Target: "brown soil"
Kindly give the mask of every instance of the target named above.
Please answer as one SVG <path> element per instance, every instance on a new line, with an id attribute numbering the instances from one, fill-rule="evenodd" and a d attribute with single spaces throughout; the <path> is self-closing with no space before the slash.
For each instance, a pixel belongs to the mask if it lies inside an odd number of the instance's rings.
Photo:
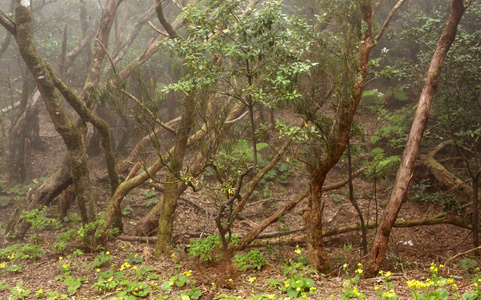
<path id="1" fill-rule="evenodd" d="M 195 193 L 189 190 L 182 195 L 175 224 L 173 257 L 153 257 L 154 247 L 152 243 L 129 242 L 118 239 L 110 241 L 106 250 L 110 252 L 112 259 L 104 266 L 99 267 L 99 272 L 92 264 L 97 254 L 89 254 L 67 257 L 74 249 L 54 253 L 51 247 L 58 233 L 74 225 L 69 222 L 60 229 L 53 229 L 40 233 L 44 254 L 39 259 L 21 261 L 22 272 L 14 273 L 0 269 L 0 283 L 9 284 L 8 288 L 0 290 L 0 299 L 6 299 L 10 294 L 9 289 L 15 287 L 20 280 L 25 288 L 31 289 L 32 293 L 26 298 L 35 298 L 36 290 L 55 291 L 59 294 L 68 294 L 66 284 L 54 278 L 62 273 L 62 264 L 68 264 L 72 267 L 70 276 L 79 277 L 85 276 L 86 280 L 74 295 L 69 295 L 67 299 L 113 299 L 117 291 L 102 293 L 91 287 L 98 279 L 98 273 L 109 270 L 112 266 L 117 271 L 128 260 L 128 256 L 137 254 L 143 257 L 143 262 L 135 267 L 152 266 L 151 272 L 160 276 L 154 280 L 159 286 L 174 275 L 192 270 L 192 276 L 202 293 L 201 299 L 214 299 L 222 294 L 239 296 L 243 299 L 262 293 L 276 293 L 278 297 L 284 296 L 277 290 L 269 290 L 267 279 L 286 280 L 280 267 L 290 259 L 296 259 L 295 244 L 276 244 L 277 238 L 272 239 L 272 245 L 263 249 L 268 265 L 260 270 L 240 272 L 234 265 L 224 262 L 205 263 L 186 254 L 190 237 L 216 234 L 214 219 L 216 210 L 215 201 L 206 193 Z M 431 263 L 442 264 L 455 255 L 473 248 L 470 231 L 450 225 L 405 228 L 395 228 L 392 232 L 383 270 L 392 272 L 393 287 L 400 299 L 411 299 L 411 292 L 406 283 L 410 279 L 424 280 L 429 277 Z M 326 238 L 326 247 L 332 261 L 333 273 L 325 275 L 312 274 L 307 276 L 313 279 L 319 292 L 318 299 L 337 299 L 343 288 L 343 283 L 349 278 L 341 268 L 346 262 L 353 276 L 358 263 L 364 259 L 360 252 L 360 232 L 352 232 Z M 283 205 L 306 187 L 307 179 L 300 167 L 288 179 L 290 183 L 272 185 L 270 199 L 257 198 L 250 203 L 243 214 L 244 218 L 237 223 L 234 233 L 242 236 L 278 207 Z M 43 121 L 41 135 L 50 150 L 34 153 L 30 165 L 29 180 L 49 175 L 60 162 L 63 146 L 60 138 L 47 126 L 48 122 Z M 347 187 L 327 194 L 324 208 L 325 226 L 331 228 L 359 223 L 358 218 L 346 195 Z M 152 190 L 147 184 L 132 193 L 125 199 L 123 206 L 129 213 L 124 217 L 125 231 L 127 235 L 140 218 L 146 214 L 153 205 L 156 198 L 149 198 L 146 194 Z M 376 212 L 374 200 L 369 196 L 372 191 L 372 181 L 361 177 L 354 180 L 356 195 L 369 222 L 375 221 Z M 400 220 L 416 219 L 436 215 L 443 211 L 437 206 L 427 203 L 415 203 L 408 199 L 398 216 Z M 446 274 L 453 275 L 460 292 L 473 290 L 471 280 L 463 277 L 468 272 L 461 268 L 460 260 L 470 258 L 481 264 L 481 260 L 472 253 L 461 256 L 450 262 Z M 275 233 L 283 226 L 296 233 L 304 227 L 301 215 L 305 202 L 284 218 L 282 223 L 273 224 L 264 232 Z M 94 172 L 95 187 L 100 212 L 106 207 L 108 188 L 105 182 L 95 180 L 102 176 Z M 358 288 L 369 299 L 377 298 L 374 286 L 380 283 L 380 278 L 362 278 Z M 393 179 L 380 184 L 377 207 L 380 215 L 388 197 L 388 193 L 385 188 Z M 14 210 L 14 205 L 0 208 L 0 222 L 6 223 Z M 345 172 L 341 161 L 328 180 L 332 183 L 338 181 Z M 178 298 L 183 290 L 178 288 L 169 293 L 156 289 L 155 295 L 168 295 L 168 299 Z M 0 233 L 0 246 L 4 248 L 16 242 L 6 240 Z M 103 166 L 100 157 L 93 160 L 92 166 Z M 199 212 L 190 202 L 200 205 L 205 211 Z M 370 229 L 368 238 L 371 242 L 375 231 Z M 136 271 L 131 268 L 127 271 L 132 274 Z"/>

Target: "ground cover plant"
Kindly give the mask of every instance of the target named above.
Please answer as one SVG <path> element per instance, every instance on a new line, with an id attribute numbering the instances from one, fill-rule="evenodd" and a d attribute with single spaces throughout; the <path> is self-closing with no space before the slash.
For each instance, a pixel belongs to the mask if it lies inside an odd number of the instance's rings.
<path id="1" fill-rule="evenodd" d="M 332 286 L 328 275 L 318 273 L 303 261 L 303 248 L 299 246 L 281 246 L 288 249 L 287 257 L 282 264 L 279 258 L 272 260 L 268 259 L 254 268 L 248 258 L 270 256 L 266 250 L 253 250 L 237 256 L 233 263 L 220 260 L 207 260 L 187 254 L 181 249 L 173 251 L 170 257 L 161 262 L 147 259 L 142 256 L 149 252 L 144 249 L 143 254 L 133 253 L 129 248 L 131 243 L 117 243 L 118 248 L 92 255 L 84 253 L 79 250 L 56 257 L 55 282 L 32 281 L 26 276 L 17 281 L 12 275 L 26 272 L 21 269 L 14 270 L 7 267 L 7 261 L 26 267 L 42 259 L 26 256 L 16 257 L 23 247 L 11 247 L 3 252 L 7 255 L 0 266 L 4 276 L 0 286 L 0 294 L 11 299 L 185 299 L 203 299 L 207 297 L 214 299 L 406 299 L 480 299 L 481 271 L 475 267 L 476 261 L 469 258 L 458 261 L 462 276 L 450 275 L 444 270 L 445 266 L 433 262 L 424 270 L 407 270 L 403 273 L 387 271 L 381 271 L 373 278 L 366 277 L 361 263 L 339 265 L 340 275 L 336 285 Z M 204 273 L 208 270 L 216 275 L 206 280 Z M 249 260 L 250 265 L 245 264 L 239 261 Z M 193 246 L 198 241 L 192 241 Z"/>

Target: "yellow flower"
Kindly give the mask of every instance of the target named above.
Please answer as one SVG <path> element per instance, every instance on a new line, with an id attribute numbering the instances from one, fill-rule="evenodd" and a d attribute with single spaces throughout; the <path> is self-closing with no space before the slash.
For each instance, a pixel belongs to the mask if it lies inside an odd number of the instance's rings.
<path id="1" fill-rule="evenodd" d="M 129 268 L 131 265 L 127 262 L 126 262 L 121 266 L 120 271 L 124 271 L 122 270 Z"/>
<path id="2" fill-rule="evenodd" d="M 302 253 L 302 250 L 298 248 L 300 247 L 297 245 L 296 244 L 296 248 L 295 253 L 299 255 Z"/>
<path id="3" fill-rule="evenodd" d="M 189 271 L 182 273 L 188 277 L 191 276 L 192 272 L 192 270 L 189 270 Z"/>
<path id="4" fill-rule="evenodd" d="M 133 270 L 137 270 L 137 267 L 135 266 L 132 267 Z"/>
<path id="5" fill-rule="evenodd" d="M 108 251 L 104 254 L 109 255 L 110 255 L 110 252 Z"/>
<path id="6" fill-rule="evenodd" d="M 100 272 L 100 269 L 98 268 L 97 267 L 96 272 Z"/>
<path id="7" fill-rule="evenodd" d="M 250 277 L 252 278 L 249 278 L 250 283 L 252 283 L 258 278 L 254 277 Z"/>
<path id="8" fill-rule="evenodd" d="M 353 290 L 354 295 L 356 295 L 357 297 L 358 293 L 357 286 L 354 286 L 352 292 Z"/>
<path id="9" fill-rule="evenodd" d="M 60 260 L 62 260 L 64 258 L 60 256 L 59 259 Z"/>

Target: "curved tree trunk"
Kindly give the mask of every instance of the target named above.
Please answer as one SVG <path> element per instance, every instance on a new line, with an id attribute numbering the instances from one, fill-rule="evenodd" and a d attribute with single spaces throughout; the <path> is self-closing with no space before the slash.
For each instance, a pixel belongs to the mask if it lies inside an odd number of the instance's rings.
<path id="1" fill-rule="evenodd" d="M 26 63 L 35 80 L 56 130 L 61 136 L 67 148 L 71 173 L 83 224 L 87 224 L 96 220 L 96 208 L 91 187 L 87 158 L 81 134 L 78 131 L 68 118 L 55 89 L 54 80 L 47 65 L 39 55 L 33 43 L 31 26 L 32 18 L 30 8 L 30 1 L 23 1 L 17 0 L 15 9 L 16 25 L 16 39 L 21 56 Z M 86 236 L 85 240 L 86 246 L 90 246 L 91 241 Z"/>
<path id="2" fill-rule="evenodd" d="M 380 268 L 386 249 L 391 230 L 407 193 L 409 183 L 412 177 L 413 172 L 416 159 L 419 153 L 421 140 L 428 121 L 434 96 L 438 87 L 440 79 L 442 65 L 455 38 L 456 34 L 457 26 L 464 12 L 465 8 L 463 0 L 452 0 L 451 5 L 451 11 L 448 22 L 440 38 L 431 62 L 420 98 L 406 146 L 403 155 L 401 163 L 397 173 L 395 184 L 389 201 L 385 209 L 370 252 L 366 268 L 372 274 L 376 274 Z"/>

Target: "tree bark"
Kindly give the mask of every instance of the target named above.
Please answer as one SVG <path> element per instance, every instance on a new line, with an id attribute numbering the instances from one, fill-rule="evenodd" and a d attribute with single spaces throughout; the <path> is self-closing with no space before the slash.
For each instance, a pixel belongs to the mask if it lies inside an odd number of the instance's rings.
<path id="1" fill-rule="evenodd" d="M 195 97 L 195 93 L 191 93 L 184 98 L 182 108 L 182 114 L 181 119 L 177 133 L 175 146 L 173 154 L 170 160 L 169 167 L 166 178 L 165 190 L 164 195 L 161 200 L 162 208 L 160 212 L 159 221 L 158 239 L 156 244 L 155 255 L 165 254 L 170 247 L 171 243 L 173 229 L 173 225 L 175 214 L 175 210 L 177 206 L 180 172 L 182 170 L 185 153 L 190 133 L 194 123 Z"/>
<path id="2" fill-rule="evenodd" d="M 48 67 L 37 52 L 33 42 L 31 26 L 32 18 L 30 8 L 30 1 L 23 1 L 17 0 L 15 9 L 16 25 L 16 39 L 21 56 L 26 63 L 33 76 L 56 130 L 61 136 L 67 148 L 72 177 L 75 191 L 77 195 L 77 201 L 80 211 L 82 222 L 85 225 L 96 220 L 96 208 L 91 187 L 87 158 L 81 134 L 68 118 L 63 108 L 59 97 L 56 92 L 54 83 Z M 84 241 L 87 247 L 91 246 L 91 236 L 86 236 Z"/>
<path id="3" fill-rule="evenodd" d="M 303 216 L 306 224 L 306 241 L 311 267 L 323 273 L 329 272 L 330 269 L 328 257 L 324 249 L 322 227 L 322 209 L 323 205 L 322 198 L 322 187 L 328 173 L 336 164 L 342 155 L 346 147 L 352 124 L 357 108 L 362 96 L 366 82 L 370 50 L 374 47 L 376 42 L 372 36 L 371 27 L 372 10 L 370 1 L 362 1 L 360 7 L 362 14 L 362 21 L 367 25 L 361 35 L 359 43 L 359 51 L 357 63 L 357 74 L 352 96 L 347 99 L 342 99 L 336 117 L 338 123 L 333 130 L 332 137 L 328 143 L 327 156 L 322 159 L 320 158 L 311 171 L 310 190 L 308 206 Z"/>
<path id="4" fill-rule="evenodd" d="M 416 159 L 419 153 L 421 140 L 429 118 L 432 102 L 440 80 L 441 71 L 442 65 L 455 38 L 457 27 L 465 10 L 464 0 L 452 0 L 451 5 L 451 11 L 448 22 L 440 38 L 431 62 L 420 98 L 406 146 L 403 155 L 401 163 L 397 173 L 395 184 L 389 202 L 385 209 L 370 252 L 366 268 L 371 274 L 375 274 L 380 269 L 391 231 L 392 228 L 407 192 L 408 186 L 412 176 Z"/>
<path id="5" fill-rule="evenodd" d="M 24 183 L 26 176 L 26 168 L 24 156 L 25 142 L 26 139 L 34 140 L 32 133 L 32 129 L 36 126 L 34 121 L 38 121 L 38 115 L 41 101 L 39 101 L 40 95 L 37 89 L 33 94 L 28 97 L 27 105 L 24 110 L 12 125 L 9 131 L 9 138 L 4 157 L 3 168 L 4 166 L 3 180 L 13 183 Z M 28 93 L 28 90 L 23 89 L 22 93 Z M 38 138 L 34 141 L 38 143 Z"/>
<path id="6" fill-rule="evenodd" d="M 446 191 L 459 197 L 464 199 L 463 203 L 467 203 L 470 201 L 473 194 L 473 188 L 467 184 L 457 177 L 444 167 L 441 163 L 437 161 L 435 157 L 438 152 L 443 148 L 448 145 L 452 143 L 452 141 L 446 141 L 436 146 L 434 149 L 424 156 L 420 156 L 418 162 L 419 166 L 424 168 L 435 178 L 438 183 L 444 187 Z"/>

